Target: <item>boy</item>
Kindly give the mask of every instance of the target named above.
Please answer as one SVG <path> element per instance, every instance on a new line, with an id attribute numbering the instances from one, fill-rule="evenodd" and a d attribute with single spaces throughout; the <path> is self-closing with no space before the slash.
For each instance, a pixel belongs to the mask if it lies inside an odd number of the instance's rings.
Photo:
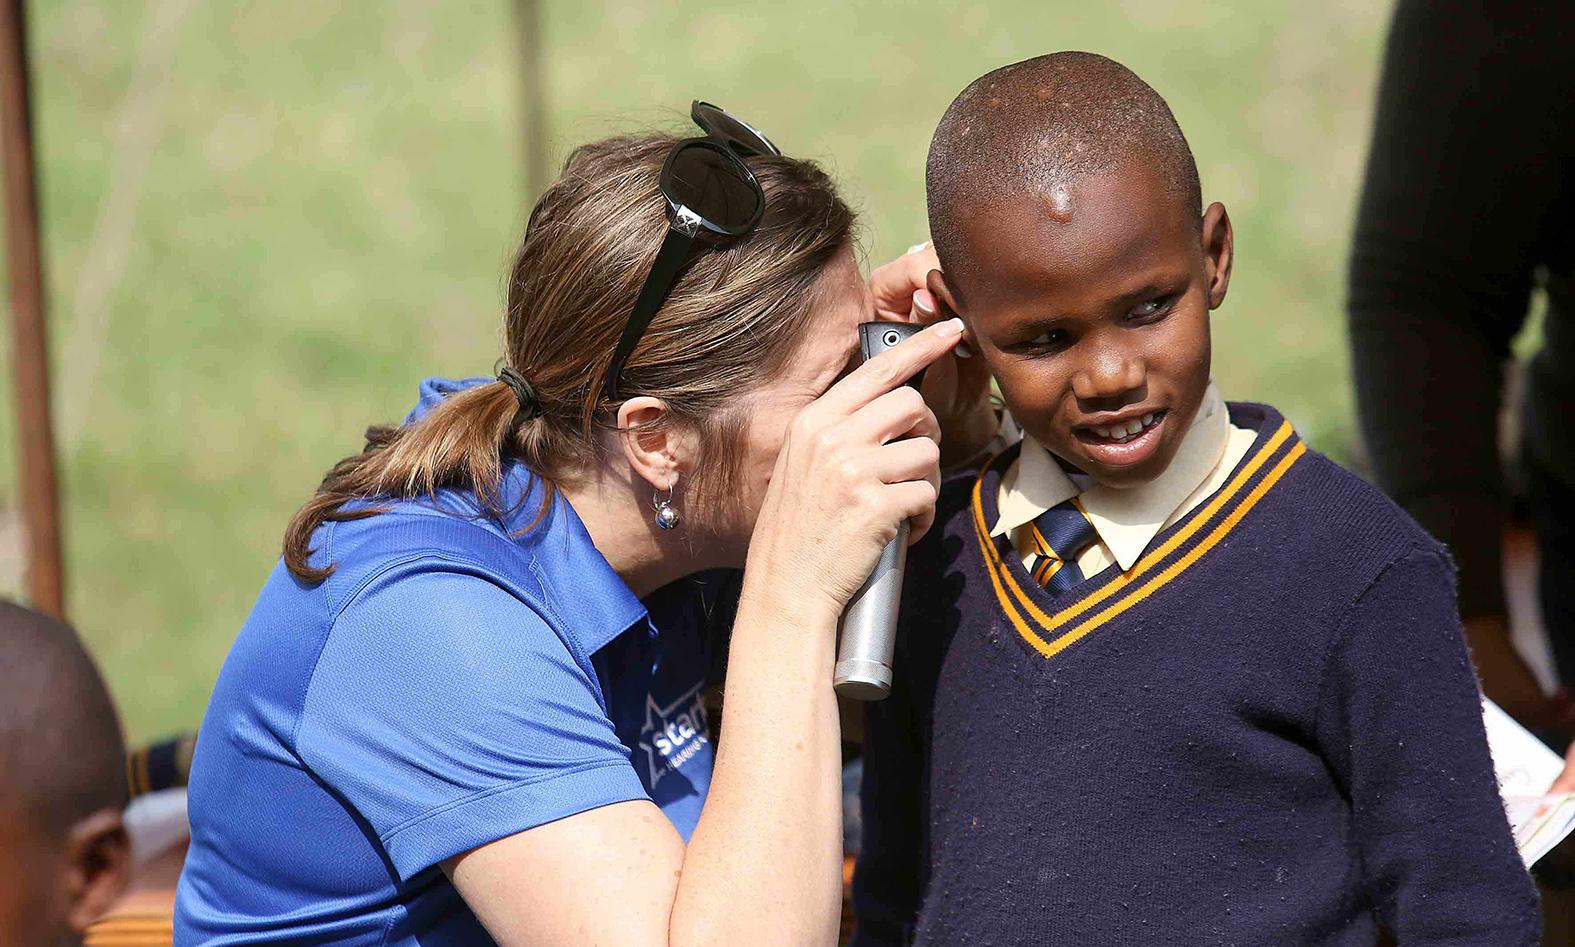
<path id="1" fill-rule="evenodd" d="M 1089 53 L 1058 53 L 1003 68 L 972 83 L 947 110 L 930 149 L 927 180 L 932 235 L 944 272 L 929 273 L 930 293 L 962 318 L 1026 437 L 972 475 L 942 489 L 936 528 L 911 553 L 893 694 L 868 712 L 862 857 L 855 884 L 856 944 L 1373 945 L 1380 922 L 1403 944 L 1533 945 L 1539 933 L 1535 893 L 1517 855 L 1495 786 L 1474 679 L 1455 611 L 1452 566 L 1444 550 L 1379 493 L 1306 447 L 1272 407 L 1223 403 L 1210 380 L 1209 312 L 1224 301 L 1232 264 L 1232 227 L 1221 204 L 1203 209 L 1193 156 L 1163 99 L 1125 67 Z"/>
<path id="2" fill-rule="evenodd" d="M 131 848 L 121 818 L 127 795 L 124 750 L 118 720 L 102 680 L 74 631 L 62 622 L 0 600 L 0 944 L 46 947 L 80 942 L 83 933 L 125 890 L 131 871 Z"/>

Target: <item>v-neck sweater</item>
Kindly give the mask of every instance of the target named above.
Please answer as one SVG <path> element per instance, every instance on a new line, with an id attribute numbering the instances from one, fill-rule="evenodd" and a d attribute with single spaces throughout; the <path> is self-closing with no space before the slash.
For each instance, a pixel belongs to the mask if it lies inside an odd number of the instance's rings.
<path id="1" fill-rule="evenodd" d="M 910 553 L 892 695 L 869 707 L 865 747 L 864 836 L 854 888 L 859 944 L 1289 945 L 1371 947 L 1379 920 L 1404 944 L 1535 945 L 1539 926 L 1535 891 L 1518 856 L 1495 785 L 1474 678 L 1455 608 L 1452 564 L 1442 547 L 1380 493 L 1306 446 L 1272 407 L 1232 403 L 1232 422 L 1258 432 L 1253 446 L 1218 493 L 1164 530 L 1131 570 L 1110 570 L 1055 596 L 1034 584 L 1019 560 L 989 535 L 1005 454 L 976 475 L 945 483 L 934 529 Z"/>

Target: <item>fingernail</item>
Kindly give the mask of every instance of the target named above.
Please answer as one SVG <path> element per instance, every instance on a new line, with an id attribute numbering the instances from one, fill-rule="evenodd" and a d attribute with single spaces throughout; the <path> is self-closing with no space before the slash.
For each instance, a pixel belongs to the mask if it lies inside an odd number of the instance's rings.
<path id="1" fill-rule="evenodd" d="M 936 309 L 933 297 L 927 290 L 920 289 L 915 291 L 913 295 L 913 304 L 919 311 L 926 315 L 935 315 Z"/>
<path id="2" fill-rule="evenodd" d="M 941 338 L 948 338 L 959 335 L 963 332 L 964 326 L 963 321 L 959 318 L 953 318 L 937 324 L 936 325 L 936 335 Z"/>

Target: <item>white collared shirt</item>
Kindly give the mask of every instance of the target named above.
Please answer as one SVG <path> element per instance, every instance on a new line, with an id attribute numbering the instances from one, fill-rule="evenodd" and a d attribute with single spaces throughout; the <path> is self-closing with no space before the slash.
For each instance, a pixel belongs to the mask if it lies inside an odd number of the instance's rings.
<path id="1" fill-rule="evenodd" d="M 1160 532 L 1181 518 L 1219 489 L 1249 450 L 1257 435 L 1252 431 L 1234 426 L 1215 383 L 1210 381 L 1193 422 L 1167 469 L 1155 480 L 1128 488 L 1106 487 L 1081 474 L 1068 475 L 1045 447 L 1024 434 L 1019 457 L 1000 480 L 999 515 L 991 536 L 1010 535 L 1026 566 L 1034 555 L 1026 526 L 1047 510 L 1076 496 L 1099 536 L 1076 560 L 1084 575 L 1092 577 L 1115 562 L 1124 571 L 1129 570 Z"/>

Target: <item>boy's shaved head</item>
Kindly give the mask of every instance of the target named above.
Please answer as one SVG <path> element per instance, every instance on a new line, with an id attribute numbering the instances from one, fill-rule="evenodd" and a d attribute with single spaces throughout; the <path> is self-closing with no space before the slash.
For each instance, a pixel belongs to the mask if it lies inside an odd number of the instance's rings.
<path id="1" fill-rule="evenodd" d="M 950 105 L 933 136 L 927 163 L 927 193 L 931 236 L 943 265 L 951 273 L 969 268 L 969 255 L 961 235 L 963 216 L 998 201 L 1034 193 L 1047 199 L 1047 213 L 1054 215 L 1067 182 L 1074 177 L 1138 164 L 1157 172 L 1182 208 L 1195 218 L 1202 214 L 1201 192 L 1196 165 L 1187 142 L 1163 97 L 1129 69 L 1103 56 L 1083 52 L 1057 52 L 1003 67 L 974 80 Z"/>
<path id="2" fill-rule="evenodd" d="M 5 802 L 29 815 L 44 832 L 61 833 L 76 820 L 100 809 L 123 809 L 128 797 L 123 739 L 116 714 L 103 681 L 75 632 L 65 623 L 9 602 L 0 601 L 0 695 L 0 757 L 5 767 Z"/>
<path id="3" fill-rule="evenodd" d="M 129 792 L 122 732 L 104 682 L 73 628 L 58 620 L 0 599 L 0 772 L 0 944 L 78 945 L 90 924 L 108 910 L 130 882 L 132 855 L 122 816 Z"/>
<path id="4" fill-rule="evenodd" d="M 927 285 L 941 309 L 963 317 L 971 343 L 993 375 L 1006 406 L 1026 434 L 1062 462 L 1105 486 L 1124 488 L 1152 482 L 1167 470 L 1206 398 L 1211 360 L 1209 313 L 1224 302 L 1233 258 L 1233 235 L 1223 204 L 1202 207 L 1198 174 L 1188 145 L 1164 99 L 1129 69 L 1102 56 L 1065 51 L 1003 67 L 974 81 L 951 103 L 934 136 L 926 169 L 931 234 L 941 267 L 927 274 Z"/>

